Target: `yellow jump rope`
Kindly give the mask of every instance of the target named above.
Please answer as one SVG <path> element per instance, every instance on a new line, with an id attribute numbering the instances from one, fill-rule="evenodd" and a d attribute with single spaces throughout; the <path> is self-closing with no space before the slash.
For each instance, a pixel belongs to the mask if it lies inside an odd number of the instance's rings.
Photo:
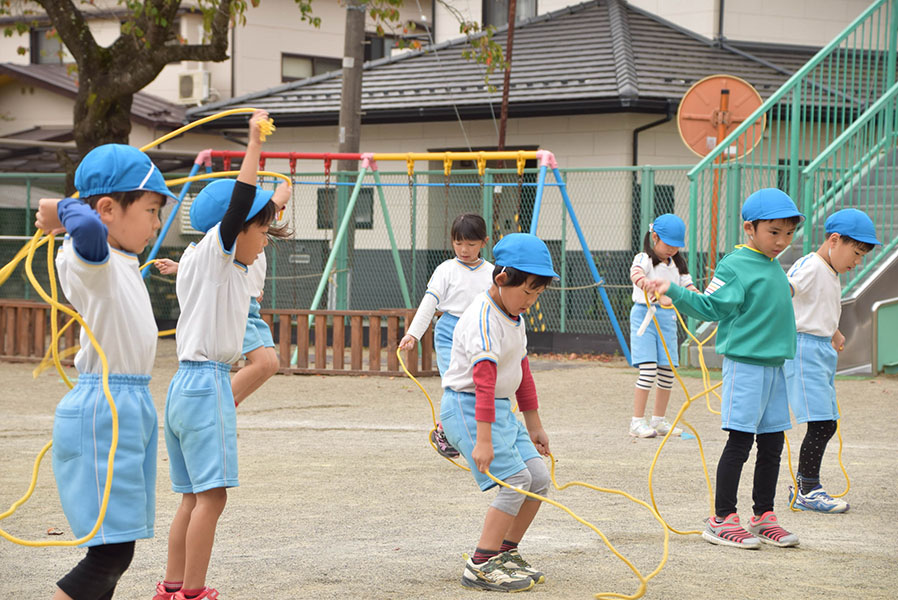
<path id="1" fill-rule="evenodd" d="M 632 570 L 639 580 L 639 587 L 632 596 L 611 592 L 595 593 L 597 599 L 612 598 L 635 600 L 644 595 L 648 581 L 658 574 L 666 563 L 669 551 L 669 531 L 681 535 L 701 535 L 701 530 L 679 530 L 670 525 L 661 515 L 656 502 L 653 487 L 653 474 L 662 450 L 678 423 L 688 428 L 696 438 L 708 492 L 710 515 L 714 514 L 713 491 L 700 437 L 696 429 L 682 417 L 693 401 L 704 396 L 708 410 L 714 414 L 721 414 L 711 406 L 710 397 L 712 393 L 721 399 L 717 390 L 723 382 L 711 385 L 710 372 L 704 360 L 703 346 L 717 333 L 717 327 L 703 340 L 699 340 L 688 328 L 682 316 L 676 308 L 672 307 L 688 336 L 696 343 L 704 389 L 695 395 L 690 395 L 684 381 L 672 361 L 669 349 L 656 316 L 652 312 L 652 318 L 671 368 L 683 391 L 686 399 L 677 414 L 669 431 L 664 437 L 656 451 L 649 470 L 648 483 L 652 506 L 620 490 L 603 488 L 579 481 L 573 481 L 559 486 L 555 476 L 556 459 L 550 453 L 551 467 L 550 473 L 553 485 L 557 491 L 576 485 L 602 492 L 620 495 L 649 509 L 652 514 L 664 527 L 663 553 L 658 566 L 649 575 L 644 575 L 626 558 L 622 555 L 596 526 L 577 515 L 564 505 L 551 499 L 508 484 L 497 478 L 488 470 L 484 473 L 497 484 L 527 496 L 550 504 L 562 510 L 597 533 L 609 549 Z M 416 384 L 426 397 L 430 406 L 433 427 L 428 433 L 428 441 L 436 452 L 436 446 L 430 437 L 437 427 L 433 401 L 423 386 L 407 369 L 398 347 L 396 352 L 400 365 L 407 376 Z M 850 488 L 850 482 L 842 460 L 842 437 L 837 423 L 839 438 L 839 463 L 845 477 L 847 486 L 845 491 L 832 497 L 840 497 L 846 494 Z M 787 455 L 789 459 L 789 468 L 794 488 L 798 488 L 792 466 L 788 438 L 786 438 Z M 470 471 L 470 468 L 444 456 L 446 460 L 464 470 Z M 802 512 L 794 506 L 796 494 L 790 504 L 791 511 Z M 646 303 L 650 304 L 647 292 L 643 291 Z"/>
<path id="2" fill-rule="evenodd" d="M 58 349 L 58 340 L 65 330 L 75 322 L 79 323 L 97 352 L 102 365 L 102 387 L 111 412 L 112 433 L 110 447 L 107 459 L 107 473 L 98 517 L 91 531 L 81 538 L 74 540 L 26 540 L 17 537 L 0 528 L 0 536 L 16 544 L 34 547 L 61 546 L 77 546 L 85 543 L 94 537 L 101 526 L 105 517 L 114 474 L 114 457 L 118 441 L 118 418 L 116 406 L 109 387 L 108 379 L 109 373 L 106 355 L 90 329 L 78 313 L 58 301 L 54 263 L 54 236 L 38 229 L 34 235 L 0 271 L 0 285 L 6 282 L 19 263 L 24 259 L 26 275 L 34 288 L 45 302 L 51 305 L 51 341 L 48 352 L 34 373 L 35 378 L 43 371 L 50 358 L 64 382 L 71 390 L 74 386 L 62 367 L 60 360 L 78 351 L 78 347 L 68 348 L 61 354 Z M 233 114 L 252 113 L 255 108 L 238 108 L 221 112 L 191 123 L 155 140 L 140 149 L 145 151 L 204 123 Z M 36 486 L 41 461 L 52 446 L 51 440 L 41 449 L 34 462 L 30 484 L 24 495 L 0 515 L 0 520 L 8 518 L 31 497 Z M 37 248 L 47 245 L 47 267 L 51 292 L 47 293 L 38 282 L 33 272 L 33 261 Z M 198 175 L 166 181 L 170 185 L 177 185 L 192 181 L 238 175 L 237 170 Z M 261 136 L 263 140 L 275 130 L 273 120 L 261 123 Z M 58 327 L 57 314 L 60 310 L 72 318 L 61 328 Z M 278 177 L 292 184 L 289 176 L 264 170 L 257 175 Z M 174 330 L 159 332 L 160 336 L 173 334 Z M 139 267 L 143 270 L 156 261 L 151 261 Z"/>

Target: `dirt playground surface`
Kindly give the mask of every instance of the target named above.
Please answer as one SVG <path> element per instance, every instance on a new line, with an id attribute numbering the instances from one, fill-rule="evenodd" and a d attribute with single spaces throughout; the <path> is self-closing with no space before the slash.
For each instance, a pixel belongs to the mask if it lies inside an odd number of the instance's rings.
<path id="1" fill-rule="evenodd" d="M 473 552 L 485 511 L 495 492 L 479 493 L 471 477 L 439 457 L 426 442 L 431 416 L 425 397 L 405 378 L 276 376 L 238 410 L 240 487 L 232 490 L 219 526 L 208 579 L 225 600 L 365 598 L 370 599 L 413 599 L 482 598 L 459 584 L 465 552 Z M 782 524 L 802 539 L 799 548 L 749 551 L 712 546 L 695 535 L 671 535 L 669 562 L 647 587 L 646 599 L 723 599 L 898 598 L 898 501 L 895 494 L 898 378 L 837 381 L 843 414 L 844 462 L 851 478 L 850 511 L 840 516 L 789 512 L 787 504 L 788 471 L 784 452 L 776 508 Z M 634 440 L 627 435 L 636 372 L 621 362 L 533 360 L 543 422 L 556 458 L 558 483 L 579 480 L 626 491 L 648 502 L 648 470 L 660 440 Z M 596 534 L 553 506 L 543 506 L 521 546 L 523 556 L 547 574 L 547 582 L 527 593 L 541 599 L 588 599 L 598 592 L 634 593 L 638 583 L 633 573 L 608 550 Z M 0 364 L 0 512 L 26 492 L 34 457 L 51 435 L 54 408 L 65 389 L 57 375 L 48 372 L 33 381 L 30 365 Z M 647 510 L 620 497 L 575 487 L 550 495 L 596 525 L 645 575 L 655 569 L 662 555 L 662 529 Z M 696 440 L 672 438 L 663 450 L 654 477 L 655 496 L 662 515 L 677 529 L 700 529 L 710 508 Z M 0 599 L 50 599 L 57 579 L 78 562 L 85 551 L 73 548 L 25 548 L 0 539 Z M 165 448 L 160 431 L 156 538 L 139 541 L 132 566 L 120 582 L 115 598 L 149 600 L 165 566 L 167 531 L 180 497 L 170 490 Z M 48 456 L 33 498 L 0 526 L 18 537 L 47 539 L 47 529 L 56 527 L 72 538 L 58 501 Z M 725 439 L 717 417 L 698 401 L 685 414 L 701 436 L 712 477 Z M 173 342 L 161 342 L 151 389 L 161 416 L 168 382 L 176 369 Z M 833 494 L 846 487 L 836 459 L 838 441 L 834 438 L 824 459 L 822 479 Z M 750 514 L 754 453 L 744 469 L 738 504 L 744 521 Z M 804 429 L 789 432 L 794 462 Z M 685 398 L 676 388 L 668 414 L 674 416 Z M 437 402 L 440 381 L 431 377 L 423 383 Z M 686 382 L 693 393 L 702 389 L 700 379 L 690 378 Z"/>

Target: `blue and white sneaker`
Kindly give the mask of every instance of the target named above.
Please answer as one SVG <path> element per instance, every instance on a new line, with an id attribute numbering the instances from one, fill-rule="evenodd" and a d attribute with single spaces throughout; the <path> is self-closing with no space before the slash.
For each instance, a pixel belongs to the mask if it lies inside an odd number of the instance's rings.
<path id="1" fill-rule="evenodd" d="M 849 504 L 840 498 L 833 498 L 819 484 L 807 494 L 802 494 L 799 490 L 794 506 L 801 510 L 828 513 L 843 513 L 849 510 Z M 789 485 L 789 500 L 790 506 L 795 492 L 793 487 Z"/>

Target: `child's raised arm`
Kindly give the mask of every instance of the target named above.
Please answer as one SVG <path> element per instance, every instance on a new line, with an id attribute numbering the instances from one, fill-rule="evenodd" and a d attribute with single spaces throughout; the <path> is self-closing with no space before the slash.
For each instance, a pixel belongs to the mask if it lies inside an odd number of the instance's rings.
<path id="1" fill-rule="evenodd" d="M 70 198 L 61 199 L 41 199 L 35 224 L 38 228 L 51 233 L 67 232 L 71 236 L 72 242 L 79 256 L 85 260 L 93 262 L 104 262 L 109 254 L 107 237 L 108 231 L 99 214 L 89 206 L 78 199 Z"/>
<path id="2" fill-rule="evenodd" d="M 251 209 L 255 197 L 257 173 L 262 146 L 260 126 L 261 122 L 268 119 L 268 111 L 258 110 L 253 113 L 249 123 L 249 140 L 245 154 L 228 208 L 221 222 L 220 231 L 221 242 L 224 249 L 229 252 L 233 249 L 236 239 L 242 228 Z"/>

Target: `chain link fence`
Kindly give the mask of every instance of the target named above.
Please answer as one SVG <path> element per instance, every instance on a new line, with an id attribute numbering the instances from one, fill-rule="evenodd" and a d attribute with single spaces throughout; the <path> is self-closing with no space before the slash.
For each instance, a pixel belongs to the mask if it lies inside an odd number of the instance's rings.
<path id="1" fill-rule="evenodd" d="M 442 163 L 431 162 L 428 169 L 409 174 L 405 171 L 386 171 L 364 176 L 347 235 L 346 251 L 340 254 L 322 284 L 322 277 L 335 237 L 335 213 L 348 202 L 356 180 L 356 173 L 293 173 L 293 196 L 281 220 L 293 231 L 289 240 L 273 240 L 266 249 L 268 272 L 262 304 L 264 308 L 309 308 L 320 285 L 322 294 L 318 308 L 364 310 L 417 306 L 435 266 L 453 255 L 449 231 L 453 218 L 466 211 L 484 215 L 492 237 L 484 258 L 491 259 L 491 246 L 505 234 L 529 230 L 536 197 L 537 170 L 529 167 L 520 177 L 515 169 L 488 168 L 481 177 L 474 165 L 457 165 L 447 178 Z M 689 166 L 560 169 L 578 222 L 619 323 L 626 336 L 631 299 L 629 268 L 635 253 L 640 252 L 647 226 L 659 213 L 674 212 L 688 221 L 689 184 L 686 175 Z M 561 279 L 549 288 L 528 316 L 530 330 L 564 333 L 615 335 L 562 195 L 550 172 L 546 179 L 536 234 L 546 241 Z M 61 195 L 62 175 L 7 176 L 0 175 L 3 192 L 0 261 L 8 262 L 33 230 L 33 212 L 41 195 Z M 189 242 L 201 239 L 186 217 L 190 201 L 204 184 L 194 182 L 157 255 L 177 260 Z M 173 276 L 162 276 L 152 266 L 147 281 L 158 320 L 175 321 L 179 313 Z M 35 298 L 20 268 L 0 290 L 0 297 Z M 45 257 L 36 270 L 46 285 Z M 277 181 L 262 181 L 262 187 L 273 188 Z"/>

